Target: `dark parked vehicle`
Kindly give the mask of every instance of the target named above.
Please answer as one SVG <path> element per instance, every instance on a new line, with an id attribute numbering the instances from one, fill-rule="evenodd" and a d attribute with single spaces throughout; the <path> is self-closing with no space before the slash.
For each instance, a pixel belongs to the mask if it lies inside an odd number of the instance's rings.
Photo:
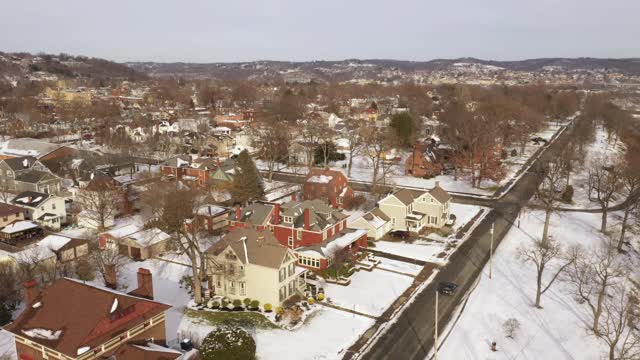
<path id="1" fill-rule="evenodd" d="M 545 144 L 549 143 L 548 142 L 547 140 L 543 138 L 538 136 L 539 137 L 533 137 L 529 140 L 535 143 L 536 145 L 540 143 L 541 142 Z"/>
<path id="2" fill-rule="evenodd" d="M 453 295 L 458 285 L 452 282 L 441 282 L 439 285 L 438 290 L 441 294 L 446 295 Z"/>
<path id="3" fill-rule="evenodd" d="M 402 239 L 404 240 L 409 238 L 410 237 L 410 233 L 407 231 L 397 230 L 399 231 L 394 231 L 390 233 L 391 236 L 395 238 Z"/>

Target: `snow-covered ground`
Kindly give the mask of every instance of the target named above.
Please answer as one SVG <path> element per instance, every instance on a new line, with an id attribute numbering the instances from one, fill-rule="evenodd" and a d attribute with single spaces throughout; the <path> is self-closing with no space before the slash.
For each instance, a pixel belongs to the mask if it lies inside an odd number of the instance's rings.
<path id="1" fill-rule="evenodd" d="M 514 157 L 509 157 L 504 161 L 507 175 L 504 179 L 497 183 L 490 180 L 482 181 L 480 188 L 473 188 L 468 179 L 460 178 L 456 181 L 452 175 L 442 175 L 429 179 L 416 178 L 404 174 L 404 168 L 405 160 L 411 155 L 411 151 L 395 152 L 400 159 L 397 165 L 392 166 L 391 172 L 387 177 L 386 183 L 403 186 L 429 189 L 434 187 L 436 182 L 447 191 L 451 192 L 466 193 L 485 196 L 493 194 L 496 188 L 509 182 L 516 174 L 518 170 L 542 145 L 538 145 L 528 142 L 522 155 L 519 154 L 519 146 L 515 146 L 506 150 L 517 149 L 518 155 Z M 349 178 L 351 181 L 370 182 L 373 174 L 373 167 L 370 159 L 360 155 L 353 158 L 352 174 Z M 561 125 L 551 122 L 546 128 L 535 134 L 530 137 L 540 137 L 549 140 L 561 129 Z M 308 170 L 302 166 L 295 166 L 287 167 L 278 167 L 278 171 L 300 174 L 306 174 Z M 330 164 L 331 168 L 347 174 L 347 168 L 343 167 L 348 163 L 348 159 Z M 266 163 L 256 160 L 256 165 L 261 169 L 266 169 Z"/>
<path id="2" fill-rule="evenodd" d="M 325 284 L 325 293 L 328 301 L 335 305 L 348 309 L 374 316 L 379 316 L 412 284 L 414 279 L 412 277 L 381 270 L 375 269 L 372 271 L 359 271 L 354 273 L 350 278 L 352 283 L 347 286 L 343 286 L 335 284 Z"/>
<path id="3" fill-rule="evenodd" d="M 16 353 L 14 336 L 10 333 L 4 330 L 0 330 L 0 359 L 9 359 L 13 360 L 18 358 Z"/>
<path id="4" fill-rule="evenodd" d="M 516 256 L 518 249 L 532 242 L 531 237 L 537 238 L 541 236 L 544 219 L 543 211 L 534 211 L 521 214 L 521 228 L 513 227 L 506 236 L 494 255 L 493 279 L 488 280 L 486 266 L 475 290 L 471 294 L 467 304 L 458 321 L 454 324 L 440 351 L 440 357 L 444 359 L 478 360 L 495 359 L 541 359 L 578 359 L 585 360 L 602 358 L 603 346 L 594 337 L 588 336 L 583 326 L 588 317 L 586 307 L 577 303 L 571 295 L 570 285 L 564 282 L 556 282 L 542 298 L 543 309 L 534 308 L 536 275 L 531 264 L 523 264 Z M 550 235 L 564 246 L 577 243 L 588 248 L 593 248 L 606 240 L 599 230 L 601 214 L 566 212 L 552 215 Z M 520 330 L 514 339 L 507 339 L 501 326 L 508 318 L 516 318 L 520 323 Z M 491 341 L 497 341 L 499 351 L 494 353 L 489 348 Z M 560 265 L 554 262 L 546 272 L 548 277 Z M 611 214 L 611 219 L 615 218 L 616 214 Z"/>
<path id="5" fill-rule="evenodd" d="M 375 258 L 381 261 L 377 266 L 378 269 L 385 269 L 412 275 L 418 275 L 423 268 L 423 266 L 411 263 L 395 260 L 390 259 L 379 256 Z"/>
<path id="6" fill-rule="evenodd" d="M 257 347 L 257 357 L 261 360 L 324 360 L 341 359 L 344 354 L 344 350 L 357 341 L 360 336 L 375 323 L 373 319 L 329 308 L 323 308 L 308 319 L 304 326 L 294 331 L 278 330 L 258 330 L 255 336 Z"/>

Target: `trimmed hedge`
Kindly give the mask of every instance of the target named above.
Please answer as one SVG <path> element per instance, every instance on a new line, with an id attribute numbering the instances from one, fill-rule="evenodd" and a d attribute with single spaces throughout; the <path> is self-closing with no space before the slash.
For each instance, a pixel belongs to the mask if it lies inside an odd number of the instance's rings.
<path id="1" fill-rule="evenodd" d="M 199 350 L 203 360 L 256 360 L 256 345 L 255 340 L 243 329 L 238 327 L 232 328 L 221 327 L 209 333 L 202 342 Z"/>

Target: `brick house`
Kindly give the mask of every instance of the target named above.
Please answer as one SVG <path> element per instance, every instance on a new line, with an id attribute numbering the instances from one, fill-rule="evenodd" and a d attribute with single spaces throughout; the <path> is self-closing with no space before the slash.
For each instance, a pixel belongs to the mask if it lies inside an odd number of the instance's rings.
<path id="1" fill-rule="evenodd" d="M 264 203 L 253 203 L 243 208 L 238 207 L 228 218 L 230 228 L 251 228 L 259 230 L 263 230 L 269 226 L 275 213 L 275 208 L 279 205 Z"/>
<path id="2" fill-rule="evenodd" d="M 200 186 L 204 186 L 208 184 L 213 174 L 218 167 L 218 162 L 212 158 L 200 158 L 193 160 L 188 156 L 177 156 L 168 160 L 160 166 L 160 170 L 162 175 L 169 178 L 194 184 Z"/>
<path id="3" fill-rule="evenodd" d="M 340 171 L 328 169 L 312 168 L 309 172 L 303 186 L 303 200 L 312 200 L 319 199 L 325 201 L 335 208 L 344 206 L 345 201 L 354 197 L 354 191 L 349 185 L 347 177 Z"/>
<path id="4" fill-rule="evenodd" d="M 405 174 L 417 177 L 432 177 L 438 175 L 442 172 L 443 167 L 440 161 L 439 162 L 434 151 L 437 146 L 431 141 L 427 141 L 425 142 L 416 142 L 413 147 L 413 153 L 405 160 Z"/>
<path id="5" fill-rule="evenodd" d="M 173 359 L 180 357 L 180 352 L 157 351 L 166 342 L 165 313 L 172 306 L 153 301 L 153 285 L 151 272 L 141 267 L 138 271 L 138 288 L 127 294 L 122 292 L 98 287 L 67 278 L 59 279 L 47 288 L 40 291 L 35 281 L 25 282 L 26 308 L 19 317 L 4 329 L 15 335 L 16 350 L 19 360 L 62 359 L 76 359 L 83 360 L 112 358 L 116 355 L 118 359 L 146 359 L 150 360 Z M 135 352 L 129 351 L 128 346 L 137 346 Z M 147 350 L 152 347 L 155 351 Z"/>

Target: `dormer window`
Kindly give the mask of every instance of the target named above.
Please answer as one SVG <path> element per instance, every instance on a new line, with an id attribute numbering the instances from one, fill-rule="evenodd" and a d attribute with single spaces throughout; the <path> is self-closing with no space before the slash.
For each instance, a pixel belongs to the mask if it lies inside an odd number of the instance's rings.
<path id="1" fill-rule="evenodd" d="M 288 223 L 292 223 L 293 222 L 293 218 L 289 216 L 284 216 L 284 222 Z"/>

